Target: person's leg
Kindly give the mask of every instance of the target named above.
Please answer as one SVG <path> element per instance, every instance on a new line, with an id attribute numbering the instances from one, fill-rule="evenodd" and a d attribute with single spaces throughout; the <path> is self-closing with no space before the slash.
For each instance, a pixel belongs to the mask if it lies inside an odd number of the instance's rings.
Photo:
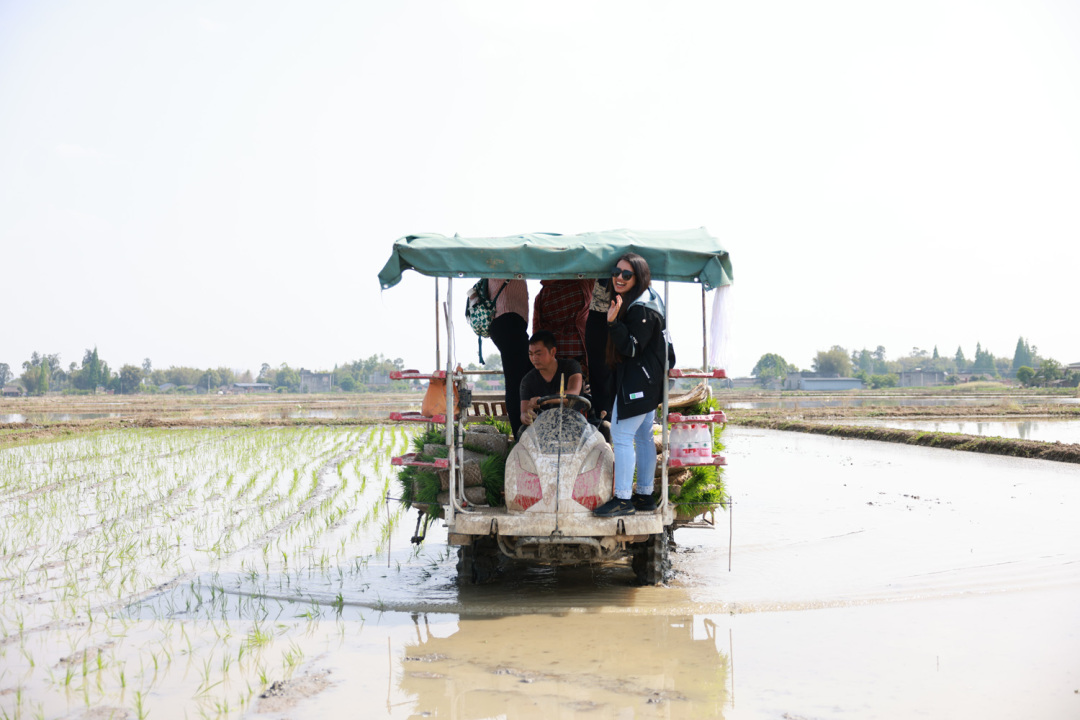
<path id="1" fill-rule="evenodd" d="M 638 473 L 638 485 L 642 485 L 642 473 L 648 470 L 647 479 L 651 493 L 652 479 L 656 465 L 656 454 L 652 439 L 652 412 L 627 418 L 618 417 L 617 402 L 613 408 L 613 416 L 611 428 L 613 450 L 615 455 L 615 496 L 622 499 L 630 499 L 633 490 L 635 468 Z M 651 467 L 649 457 L 651 452 Z"/>
<path id="2" fill-rule="evenodd" d="M 638 418 L 631 417 L 624 420 L 617 417 L 617 406 L 612 413 L 611 432 L 614 455 L 614 493 L 611 499 L 593 511 L 595 515 L 602 517 L 610 517 L 635 514 L 635 506 L 631 500 L 635 462 L 634 445 L 634 437 Z"/>
<path id="3" fill-rule="evenodd" d="M 650 412 L 640 416 L 642 421 L 635 431 L 634 441 L 637 475 L 636 490 L 639 495 L 651 495 L 653 491 L 654 479 L 657 462 L 657 454 L 652 430 L 654 413 Z"/>
<path id="4" fill-rule="evenodd" d="M 612 417 L 611 432 L 614 457 L 614 494 L 616 498 L 627 500 L 631 498 L 635 465 L 634 436 L 636 428 L 633 422 L 636 418 L 629 418 L 623 419 L 618 417 L 616 408 Z"/>
<path id="5" fill-rule="evenodd" d="M 507 412 L 513 435 L 517 437 L 521 426 L 520 415 L 520 382 L 532 367 L 528 357 L 528 342 L 527 325 L 523 317 L 515 313 L 505 313 L 492 321 L 489 329 L 490 337 L 500 352 L 503 366 Z"/>
<path id="6" fill-rule="evenodd" d="M 614 495 L 612 499 L 595 510 L 594 514 L 605 517 L 633 514 L 637 506 L 641 505 L 643 510 L 654 510 L 656 505 L 643 501 L 646 496 L 651 500 L 651 495 L 639 497 L 633 491 L 635 466 L 640 474 L 648 470 L 649 493 L 651 493 L 652 476 L 655 472 L 656 454 L 653 446 L 651 466 L 646 462 L 644 467 L 639 464 L 638 457 L 647 461 L 647 456 L 644 450 L 636 450 L 635 446 L 642 448 L 647 443 L 652 444 L 652 412 L 623 419 L 619 417 L 616 402 L 613 408 L 611 432 L 614 455 L 614 476 L 615 480 Z"/>

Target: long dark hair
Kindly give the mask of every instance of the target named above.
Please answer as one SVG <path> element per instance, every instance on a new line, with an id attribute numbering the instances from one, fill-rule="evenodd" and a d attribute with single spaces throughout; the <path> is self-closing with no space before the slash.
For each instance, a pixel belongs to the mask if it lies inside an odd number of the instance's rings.
<path id="1" fill-rule="evenodd" d="M 651 271 L 646 261 L 642 256 L 631 252 L 621 256 L 615 263 L 624 261 L 631 265 L 636 279 L 634 287 L 623 296 L 623 303 L 619 317 L 621 318 L 626 311 L 627 307 L 649 288 L 651 284 Z M 613 294 L 614 294 L 614 284 L 611 285 Z"/>
<path id="2" fill-rule="evenodd" d="M 629 306 L 643 294 L 651 286 L 651 272 L 647 262 L 643 257 L 635 253 L 629 252 L 617 259 L 616 263 L 623 261 L 627 262 L 633 270 L 635 275 L 635 283 L 629 292 L 623 295 L 623 302 L 617 317 L 620 321 L 625 315 Z M 609 334 L 606 351 L 606 361 L 609 366 L 622 362 L 622 355 L 615 349 Z M 612 298 L 614 302 L 614 283 L 611 283 Z"/>

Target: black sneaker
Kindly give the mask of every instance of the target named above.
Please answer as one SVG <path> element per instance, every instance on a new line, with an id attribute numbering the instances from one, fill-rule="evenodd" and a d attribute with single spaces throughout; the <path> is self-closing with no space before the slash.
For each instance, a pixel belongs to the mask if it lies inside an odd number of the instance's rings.
<path id="1" fill-rule="evenodd" d="M 643 512 L 654 512 L 657 508 L 657 503 L 652 494 L 645 494 L 633 493 L 631 501 L 636 511 Z"/>
<path id="2" fill-rule="evenodd" d="M 598 517 L 613 517 L 631 515 L 635 513 L 635 507 L 631 500 L 613 497 L 612 499 L 595 509 L 592 513 Z"/>

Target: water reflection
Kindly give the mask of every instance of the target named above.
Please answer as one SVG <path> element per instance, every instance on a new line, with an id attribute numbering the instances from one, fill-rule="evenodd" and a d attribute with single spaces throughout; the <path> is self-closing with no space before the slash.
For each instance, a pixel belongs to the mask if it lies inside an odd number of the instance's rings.
<path id="1" fill-rule="evenodd" d="M 302 409 L 288 412 L 288 417 L 293 418 L 351 418 L 374 419 L 387 419 L 391 411 L 415 411 L 420 409 L 420 403 L 411 405 L 407 403 L 391 403 L 389 404 L 377 404 L 348 408 L 320 409 Z"/>
<path id="2" fill-rule="evenodd" d="M 247 412 L 234 412 L 220 413 L 221 408 L 216 408 L 212 411 L 202 411 L 196 407 L 193 417 L 200 419 L 222 418 L 228 420 L 242 420 L 278 418 L 283 419 L 305 419 L 309 418 L 383 420 L 388 418 L 391 411 L 413 411 L 421 409 L 419 403 L 384 403 L 341 408 L 307 408 L 302 406 L 286 407 L 269 410 L 264 408 L 252 407 Z M 132 417 L 136 416 L 136 411 L 125 412 L 41 412 L 0 414 L 0 423 L 33 423 L 66 422 L 107 418 Z M 179 409 L 170 413 L 165 413 L 171 417 L 184 416 Z"/>
<path id="3" fill-rule="evenodd" d="M 956 433 L 986 437 L 996 437 L 1047 442 L 1080 443 L 1080 420 L 1069 419 L 983 420 L 911 420 L 889 419 L 866 419 L 853 418 L 844 420 L 842 424 L 947 433 Z"/>
<path id="4" fill-rule="evenodd" d="M 1080 398 L 1036 396 L 1012 396 L 946 397 L 942 396 L 930 397 L 895 396 L 803 396 L 741 402 L 724 402 L 722 394 L 719 398 L 722 409 L 801 409 L 847 407 L 891 407 L 906 406 L 929 407 L 937 406 L 972 407 L 996 405 L 1008 401 L 1023 405 L 1042 404 L 1051 405 L 1080 403 Z"/>
<path id="5" fill-rule="evenodd" d="M 434 717 L 467 720 L 494 717 L 537 718 L 567 717 L 587 713 L 591 717 L 723 717 L 723 709 L 728 700 L 728 658 L 717 646 L 729 642 L 726 634 L 720 639 L 712 619 L 689 616 L 615 615 L 597 612 L 553 615 L 512 615 L 496 617 L 460 617 L 455 633 L 439 638 L 429 628 L 426 615 L 414 615 L 416 640 L 404 644 L 397 687 L 415 702 L 412 717 Z"/>
<path id="6" fill-rule="evenodd" d="M 74 420 L 96 420 L 100 418 L 119 418 L 123 417 L 121 412 L 30 412 L 24 413 L 14 412 L 9 415 L 0 415 L 0 423 L 5 422 L 70 422 Z"/>
<path id="7" fill-rule="evenodd" d="M 273 419 L 352 419 L 374 420 L 387 419 L 392 411 L 414 411 L 420 409 L 420 397 L 372 402 L 358 401 L 353 405 L 342 406 L 342 400 L 313 400 L 306 396 L 289 396 L 284 400 L 279 398 L 251 399 L 238 403 L 215 401 L 189 405 L 164 406 L 153 411 L 173 417 L 219 418 L 230 420 Z M 802 409 L 848 407 L 949 406 L 969 407 L 995 405 L 1007 401 L 1023 405 L 1040 404 L 1080 404 L 1080 398 L 1064 397 L 996 395 L 972 397 L 938 396 L 855 396 L 827 395 L 784 397 L 735 402 L 725 401 L 722 393 L 718 398 L 723 409 Z M 128 406 L 122 401 L 99 401 L 93 406 L 115 408 L 125 412 L 37 412 L 0 414 L 0 423 L 24 423 L 63 422 L 104 418 L 130 417 L 147 412 L 146 408 Z"/>

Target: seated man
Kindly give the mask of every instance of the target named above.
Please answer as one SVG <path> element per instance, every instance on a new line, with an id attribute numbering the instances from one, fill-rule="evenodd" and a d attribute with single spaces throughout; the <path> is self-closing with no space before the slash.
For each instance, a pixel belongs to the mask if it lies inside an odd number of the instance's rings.
<path id="1" fill-rule="evenodd" d="M 579 395 L 582 390 L 582 372 L 580 364 L 576 360 L 556 358 L 557 351 L 555 335 L 551 331 L 542 330 L 533 334 L 529 341 L 529 358 L 534 367 L 521 381 L 520 390 L 520 409 L 522 426 L 531 425 L 537 414 L 542 409 L 537 402 L 541 397 L 559 394 L 561 382 L 566 394 Z"/>

